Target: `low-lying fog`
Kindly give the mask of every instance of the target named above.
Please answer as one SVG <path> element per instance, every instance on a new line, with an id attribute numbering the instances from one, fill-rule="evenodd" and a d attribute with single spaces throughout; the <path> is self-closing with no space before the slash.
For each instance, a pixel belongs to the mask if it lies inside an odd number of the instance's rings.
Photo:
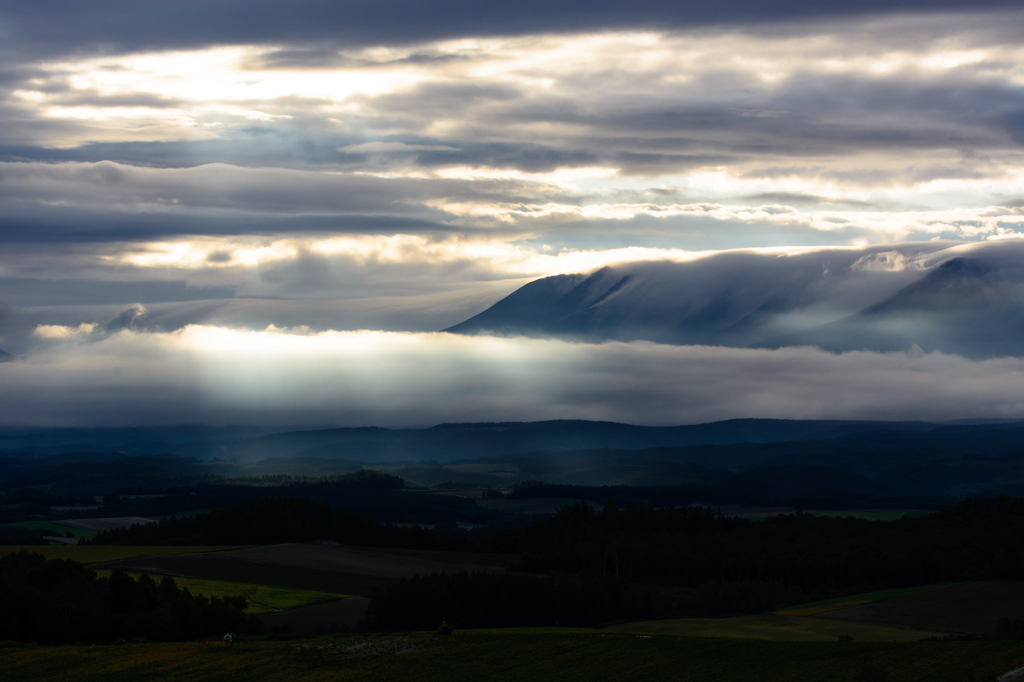
<path id="1" fill-rule="evenodd" d="M 973 417 L 1024 417 L 1024 358 L 1010 357 L 976 361 L 953 355 L 915 351 L 830 353 L 812 348 L 752 349 L 611 342 L 598 344 L 519 338 L 465 337 L 442 333 L 252 331 L 193 325 L 173 332 L 99 331 L 97 327 L 39 329 L 40 343 L 31 354 L 0 365 L 0 423 L 7 425 L 110 425 L 204 423 L 383 425 L 426 425 L 444 422 L 508 421 L 576 418 L 648 424 L 683 424 L 739 417 L 888 419 L 936 420 Z"/>

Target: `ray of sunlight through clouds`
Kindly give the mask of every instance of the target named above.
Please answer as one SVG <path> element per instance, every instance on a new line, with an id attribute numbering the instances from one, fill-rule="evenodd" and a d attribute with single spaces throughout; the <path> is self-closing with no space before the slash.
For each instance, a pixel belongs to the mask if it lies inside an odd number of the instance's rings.
<path id="1" fill-rule="evenodd" d="M 1020 334 L 1024 221 L 1024 16 L 1015 3 L 870 3 L 844 7 L 798 2 L 772 4 L 600 3 L 580 14 L 564 3 L 479 7 L 457 0 L 434 3 L 299 3 L 284 13 L 278 3 L 213 2 L 10 5 L 0 10 L 0 338 L 5 392 L 34 396 L 6 409 L 4 422 L 185 421 L 275 420 L 291 423 L 424 423 L 453 419 L 539 419 L 564 416 L 669 423 L 752 415 L 938 418 L 962 414 L 1024 416 L 1008 370 L 1024 352 Z M 84 400 L 89 384 L 110 388 L 109 400 Z M 849 386 L 848 398 L 821 400 L 830 386 Z"/>

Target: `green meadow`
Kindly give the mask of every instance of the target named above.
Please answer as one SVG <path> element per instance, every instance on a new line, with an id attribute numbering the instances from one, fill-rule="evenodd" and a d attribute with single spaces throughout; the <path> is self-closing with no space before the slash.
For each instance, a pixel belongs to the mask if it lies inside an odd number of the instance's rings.
<path id="1" fill-rule="evenodd" d="M 209 597 L 219 597 L 244 595 L 251 602 L 247 612 L 257 614 L 266 613 L 335 600 L 351 596 L 317 591 L 274 587 L 246 583 L 173 576 L 178 588 L 187 588 L 191 594 Z M 110 570 L 98 570 L 97 574 L 102 577 L 110 575 Z M 129 576 L 137 580 L 141 572 L 128 572 Z M 157 581 L 161 576 L 151 575 Z"/>

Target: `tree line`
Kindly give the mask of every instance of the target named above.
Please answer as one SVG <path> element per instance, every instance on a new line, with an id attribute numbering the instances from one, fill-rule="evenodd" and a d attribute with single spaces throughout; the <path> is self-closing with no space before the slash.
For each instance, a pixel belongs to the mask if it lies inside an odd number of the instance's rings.
<path id="1" fill-rule="evenodd" d="M 667 519 L 684 518 L 693 513 L 630 504 L 622 510 L 611 502 L 599 511 L 580 503 L 523 528 L 520 540 L 521 568 L 528 571 L 622 576 L 632 581 L 668 584 L 696 588 L 708 583 L 764 582 L 789 590 L 796 588 L 811 596 L 964 580 L 1024 577 L 1024 499 L 999 498 L 966 500 L 953 508 L 924 517 L 884 522 L 858 519 L 781 516 L 759 522 L 708 521 L 695 525 L 665 523 Z"/>
<path id="2" fill-rule="evenodd" d="M 968 499 L 949 509 L 924 517 L 885 521 L 788 515 L 757 521 L 725 516 L 710 508 L 607 504 L 597 509 L 583 502 L 561 508 L 552 516 L 523 526 L 467 531 L 443 531 L 385 525 L 357 514 L 307 500 L 264 498 L 248 500 L 205 515 L 101 533 L 92 542 L 99 544 L 260 544 L 330 540 L 353 545 L 512 553 L 518 555 L 516 570 L 573 581 L 620 581 L 626 588 L 633 615 L 645 609 L 661 615 L 713 616 L 766 611 L 794 603 L 907 586 L 982 579 L 1024 578 L 1024 498 Z M 402 587 L 405 600 L 414 591 L 454 590 L 459 580 L 465 581 L 467 600 L 479 601 L 473 586 L 489 580 L 495 589 L 521 595 L 499 603 L 533 603 L 527 593 L 534 589 L 538 603 L 547 599 L 538 582 L 496 582 L 489 578 L 449 578 L 437 584 L 424 581 Z"/>
<path id="3" fill-rule="evenodd" d="M 118 545 L 256 545 L 327 540 L 350 545 L 472 551 L 479 548 L 467 536 L 413 526 L 409 527 L 384 524 L 361 514 L 303 498 L 258 497 L 243 500 L 219 509 L 192 517 L 169 517 L 154 523 L 108 530 L 80 544 Z"/>
<path id="4" fill-rule="evenodd" d="M 197 517 L 169 518 L 153 524 L 106 531 L 87 543 L 113 545 L 195 545 L 264 544 L 329 540 L 352 545 L 519 554 L 518 568 L 531 573 L 622 577 L 634 583 L 653 583 L 696 589 L 708 583 L 762 582 L 786 591 L 797 588 L 810 596 L 973 579 L 1024 577 L 1024 498 L 1001 498 L 971 499 L 930 516 L 885 522 L 848 518 L 780 516 L 757 522 L 724 516 L 710 508 L 607 504 L 599 510 L 581 502 L 558 510 L 553 516 L 521 526 L 476 529 L 471 532 L 388 525 L 358 514 L 306 499 L 280 498 L 251 498 Z"/>
<path id="5" fill-rule="evenodd" d="M 109 577 L 98 577 L 96 572 L 75 561 L 48 559 L 38 554 L 22 550 L 0 558 L 0 601 L 4 617 L 0 619 L 0 639 L 44 644 L 109 643 L 118 639 L 144 638 L 148 640 L 181 641 L 230 632 L 262 633 L 262 622 L 255 616 L 245 614 L 247 603 L 245 596 L 210 598 L 191 594 L 186 588 L 179 588 L 172 577 L 162 577 L 158 583 L 144 573 L 137 581 L 121 570 L 114 570 Z"/>

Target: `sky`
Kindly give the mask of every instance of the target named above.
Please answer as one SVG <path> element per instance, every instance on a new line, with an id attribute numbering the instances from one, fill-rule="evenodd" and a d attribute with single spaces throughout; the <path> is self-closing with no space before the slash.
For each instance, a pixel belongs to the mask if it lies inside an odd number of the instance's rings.
<path id="1" fill-rule="evenodd" d="M 812 348 L 770 350 L 527 339 L 463 338 L 441 333 L 537 278 L 635 261 L 695 262 L 738 250 L 771 258 L 845 249 L 854 254 L 916 253 L 978 242 L 1009 243 L 1024 237 L 1024 15 L 1017 2 L 692 2 L 543 2 L 389 1 L 21 2 L 0 0 L 0 347 L 15 357 L 0 364 L 0 425 L 117 425 L 171 423 L 234 423 L 422 425 L 444 421 L 586 418 L 672 425 L 736 417 L 944 419 L 1024 416 L 1024 359 L 973 360 L 942 352 L 828 353 Z"/>

